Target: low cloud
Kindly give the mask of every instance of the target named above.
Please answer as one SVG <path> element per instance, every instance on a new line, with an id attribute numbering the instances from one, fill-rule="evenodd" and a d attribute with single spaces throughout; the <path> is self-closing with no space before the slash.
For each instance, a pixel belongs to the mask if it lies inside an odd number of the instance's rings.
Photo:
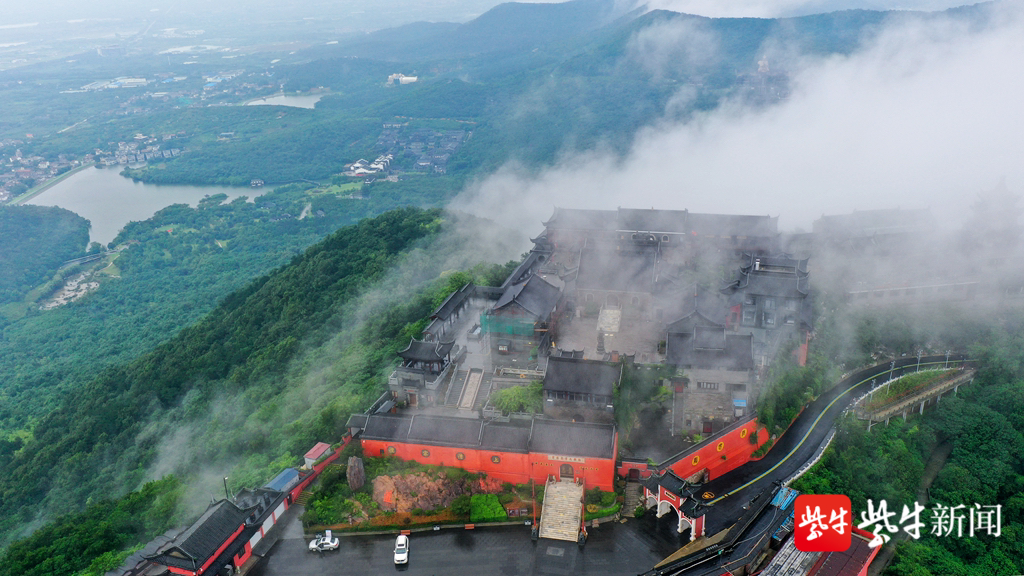
<path id="1" fill-rule="evenodd" d="M 519 220 L 532 229 L 549 216 L 554 206 L 599 208 L 652 207 L 710 212 L 780 215 L 782 229 L 807 228 L 819 215 L 880 208 L 931 208 L 941 222 L 956 223 L 981 191 L 991 189 L 1004 178 L 1011 192 L 1024 189 L 1024 110 L 1024 19 L 1018 5 L 1002 5 L 992 10 L 984 25 L 967 24 L 943 17 L 890 24 L 854 55 L 812 59 L 798 58 L 789 63 L 791 96 L 775 105 L 754 109 L 737 102 L 726 102 L 713 111 L 681 122 L 664 119 L 639 133 L 631 150 L 623 156 L 602 150 L 567 155 L 554 167 L 538 173 L 510 164 L 466 190 L 455 204 L 473 213 Z M 636 40 L 632 46 L 661 49 L 674 38 L 663 30 L 659 40 Z"/>

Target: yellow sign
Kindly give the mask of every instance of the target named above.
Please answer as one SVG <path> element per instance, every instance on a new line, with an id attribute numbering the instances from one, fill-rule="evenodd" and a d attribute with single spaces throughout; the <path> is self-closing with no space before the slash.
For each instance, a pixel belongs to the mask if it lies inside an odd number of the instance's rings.
<path id="1" fill-rule="evenodd" d="M 714 493 L 707 491 L 702 494 L 702 497 L 706 500 L 714 498 Z"/>
<path id="2" fill-rule="evenodd" d="M 585 458 L 552 455 L 548 455 L 548 459 L 556 461 L 576 463 L 585 463 Z"/>

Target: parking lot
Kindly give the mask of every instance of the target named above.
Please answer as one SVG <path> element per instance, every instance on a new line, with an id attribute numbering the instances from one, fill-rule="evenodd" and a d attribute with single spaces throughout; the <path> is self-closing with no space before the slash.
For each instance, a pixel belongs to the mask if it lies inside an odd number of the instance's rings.
<path id="1" fill-rule="evenodd" d="M 395 566 L 393 562 L 395 535 L 341 536 L 339 550 L 321 553 L 308 552 L 308 542 L 299 534 L 297 517 L 293 517 L 292 525 L 286 526 L 282 537 L 263 560 L 248 573 L 252 576 L 325 576 L 403 572 L 413 575 L 513 575 L 528 574 L 557 576 L 574 574 L 601 575 L 637 574 L 645 571 L 673 552 L 683 543 L 669 526 L 675 524 L 674 518 L 631 520 L 625 524 L 609 523 L 590 531 L 590 538 L 582 550 L 574 543 L 548 540 L 532 541 L 527 526 L 511 526 L 473 530 L 453 529 L 413 533 L 410 539 L 410 560 L 407 566 Z"/>

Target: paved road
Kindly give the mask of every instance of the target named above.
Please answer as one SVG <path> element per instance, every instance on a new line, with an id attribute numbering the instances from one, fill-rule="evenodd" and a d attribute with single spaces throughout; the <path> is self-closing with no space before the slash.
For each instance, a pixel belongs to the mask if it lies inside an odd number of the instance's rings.
<path id="1" fill-rule="evenodd" d="M 534 544 L 527 526 L 498 527 L 474 530 L 448 529 L 436 532 L 416 532 L 410 538 L 410 564 L 398 568 L 393 563 L 394 535 L 341 537 L 339 550 L 320 554 L 309 552 L 307 540 L 294 537 L 297 533 L 294 526 L 287 526 L 285 536 L 272 548 L 267 556 L 249 572 L 249 576 L 329 576 L 359 574 L 371 575 L 402 572 L 412 575 L 537 575 L 541 576 L 584 575 L 619 575 L 640 573 L 665 558 L 684 543 L 674 532 L 674 521 L 647 518 L 640 520 L 629 520 L 626 524 L 609 523 L 590 531 L 590 538 L 582 550 L 574 543 L 542 539 Z"/>
<path id="2" fill-rule="evenodd" d="M 885 363 L 850 374 L 833 388 L 808 405 L 786 432 L 778 440 L 766 456 L 760 460 L 751 462 L 707 483 L 702 488 L 703 493 L 711 494 L 703 502 L 711 507 L 707 513 L 707 533 L 713 534 L 730 526 L 742 513 L 742 508 L 763 489 L 768 488 L 773 482 L 785 480 L 798 471 L 813 455 L 844 411 L 856 398 L 870 390 L 873 385 L 880 384 L 890 378 L 890 363 Z M 896 359 L 893 377 L 916 371 L 919 363 L 916 357 Z M 921 358 L 920 368 L 941 367 L 945 361 L 945 356 Z M 950 362 L 959 361 L 960 357 L 951 357 Z"/>
<path id="3" fill-rule="evenodd" d="M 947 360 L 943 357 L 906 358 L 861 370 L 845 378 L 832 389 L 807 406 L 790 427 L 763 459 L 749 463 L 702 486 L 705 499 L 708 534 L 712 535 L 731 526 L 743 513 L 742 507 L 755 498 L 762 489 L 770 489 L 773 482 L 786 480 L 811 458 L 844 410 L 859 396 L 892 377 L 898 377 L 921 368 L 943 367 Z M 769 507 L 757 520 L 734 549 L 724 551 L 720 557 L 686 568 L 679 567 L 688 565 L 685 559 L 649 573 L 681 576 L 721 575 L 723 568 L 730 569 L 749 563 L 761 550 L 766 540 L 784 519 L 774 507 Z M 959 362 L 961 357 L 950 357 L 949 362 Z"/>

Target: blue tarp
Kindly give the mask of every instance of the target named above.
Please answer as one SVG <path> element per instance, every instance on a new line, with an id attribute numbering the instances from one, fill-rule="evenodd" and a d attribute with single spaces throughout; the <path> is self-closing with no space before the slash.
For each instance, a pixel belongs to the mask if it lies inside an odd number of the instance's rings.
<path id="1" fill-rule="evenodd" d="M 298 470 L 293 468 L 286 468 L 272 480 L 263 487 L 265 488 L 281 492 L 286 492 L 296 485 L 297 485 L 300 479 L 300 475 Z"/>

